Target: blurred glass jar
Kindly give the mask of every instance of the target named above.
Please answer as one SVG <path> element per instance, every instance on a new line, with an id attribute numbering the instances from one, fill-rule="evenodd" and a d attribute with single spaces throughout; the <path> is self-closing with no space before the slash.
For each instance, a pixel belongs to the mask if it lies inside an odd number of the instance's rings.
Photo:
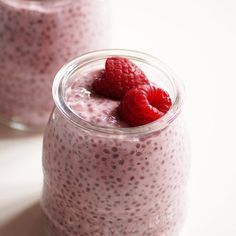
<path id="1" fill-rule="evenodd" d="M 53 105 L 53 101 L 51 95 L 51 85 L 55 74 L 63 64 L 82 53 L 89 51 L 107 47 L 109 42 L 109 28 L 107 24 L 109 21 L 109 1 L 101 0 L 13 0 L 0 0 L 0 122 L 17 129 L 28 130 L 41 130 L 46 124 Z"/>
<path id="2" fill-rule="evenodd" d="M 48 235 L 53 236 L 72 236 L 76 235 L 97 236 L 132 236 L 169 236 L 178 235 L 185 219 L 186 190 L 189 168 L 189 147 L 188 136 L 185 129 L 185 123 L 181 112 L 184 95 L 182 84 L 178 82 L 174 73 L 157 59 L 142 53 L 124 50 L 104 50 L 84 55 L 74 60 L 62 68 L 57 75 L 53 87 L 53 96 L 56 105 L 44 133 L 43 156 L 44 184 L 41 204 L 46 220 Z M 88 122 L 78 115 L 68 104 L 66 92 L 73 82 L 77 80 L 81 81 L 86 78 L 86 74 L 104 69 L 105 59 L 114 55 L 125 57 L 131 60 L 141 68 L 152 82 L 159 85 L 169 92 L 173 102 L 173 106 L 167 114 L 157 121 L 143 126 L 126 128 L 100 126 L 91 122 Z M 93 97 L 93 107 L 98 106 L 100 100 L 96 102 Z M 90 112 L 90 116 L 95 117 L 97 112 Z M 86 100 L 91 98 L 87 95 Z"/>

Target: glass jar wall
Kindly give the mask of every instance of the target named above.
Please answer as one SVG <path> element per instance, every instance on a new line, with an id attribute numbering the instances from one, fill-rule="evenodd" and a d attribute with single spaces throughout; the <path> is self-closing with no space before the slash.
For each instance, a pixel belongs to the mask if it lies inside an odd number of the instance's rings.
<path id="1" fill-rule="evenodd" d="M 45 132 L 43 150 L 44 185 L 42 199 L 42 208 L 47 220 L 47 229 L 50 236 L 94 235 L 109 236 L 113 235 L 118 236 L 130 235 L 135 236 L 163 235 L 167 236 L 178 235 L 185 219 L 186 188 L 189 166 L 189 157 L 188 140 L 181 111 L 183 96 L 182 86 L 168 68 L 158 60 L 148 55 L 131 51 L 107 50 L 88 54 L 76 59 L 64 67 L 58 74 L 54 82 L 53 91 L 54 100 L 56 105 Z M 132 128 L 116 127 L 100 126 L 87 121 L 78 115 L 68 104 L 66 100 L 66 92 L 71 83 L 76 80 L 82 84 L 82 80 L 92 72 L 103 69 L 106 58 L 112 56 L 120 56 L 128 58 L 138 65 L 153 83 L 160 85 L 166 89 L 172 97 L 173 105 L 169 112 L 160 119 L 147 125 Z M 86 100 L 93 99 L 92 110 L 103 101 L 101 97 L 97 104 L 95 99 L 86 95 Z M 103 104 L 109 105 L 109 101 L 104 98 Z M 87 115 L 94 116 L 96 112 Z"/>

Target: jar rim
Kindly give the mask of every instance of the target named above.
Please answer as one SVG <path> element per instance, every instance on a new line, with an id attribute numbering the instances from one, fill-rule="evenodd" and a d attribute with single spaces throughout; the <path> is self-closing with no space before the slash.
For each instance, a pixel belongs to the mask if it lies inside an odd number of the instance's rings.
<path id="1" fill-rule="evenodd" d="M 10 4 L 8 0 L 0 0 L 0 2 L 2 2 L 8 5 L 21 4 L 23 4 L 22 7 L 30 8 L 32 3 L 33 4 L 35 5 L 33 6 L 39 6 L 37 7 L 44 6 L 48 6 L 54 4 L 55 7 L 62 5 L 60 4 L 65 4 L 75 1 L 73 0 L 55 0 L 57 1 L 53 0 L 46 1 L 32 0 L 11 0 L 11 2 Z"/>
<path id="2" fill-rule="evenodd" d="M 121 49 L 103 49 L 83 54 L 63 66 L 58 72 L 55 77 L 52 88 L 52 93 L 54 101 L 56 106 L 63 115 L 67 119 L 75 125 L 85 130 L 89 131 L 93 131 L 105 134 L 114 135 L 130 136 L 134 135 L 147 134 L 159 131 L 167 127 L 179 114 L 181 110 L 183 103 L 185 91 L 183 84 L 173 71 L 164 63 L 157 58 L 145 53 L 133 50 Z M 175 93 L 175 97 L 172 103 L 170 110 L 163 116 L 159 119 L 155 121 L 145 125 L 134 127 L 127 127 L 123 128 L 100 126 L 91 123 L 85 120 L 77 115 L 70 109 L 65 100 L 63 95 L 64 93 L 65 82 L 73 73 L 89 63 L 93 62 L 97 60 L 105 59 L 113 56 L 128 57 L 129 59 L 138 60 L 153 67 L 158 67 L 159 71 L 161 69 L 167 76 L 173 86 Z"/>

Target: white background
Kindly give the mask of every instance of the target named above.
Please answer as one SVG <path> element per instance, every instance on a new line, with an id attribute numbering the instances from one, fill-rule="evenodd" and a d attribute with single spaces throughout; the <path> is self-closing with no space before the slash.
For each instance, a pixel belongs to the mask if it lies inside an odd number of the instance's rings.
<path id="1" fill-rule="evenodd" d="M 192 166 L 189 187 L 189 210 L 187 221 L 181 236 L 236 236 L 236 230 L 236 94 L 236 0 L 118 0 L 113 0 L 113 19 L 112 23 L 113 39 L 113 47 L 140 50 L 156 56 L 172 67 L 185 83 L 187 92 L 187 100 L 185 106 L 186 119 L 188 123 L 192 146 Z M 41 155 L 42 137 L 38 135 L 27 135 L 11 131 L 0 126 L 0 236 L 43 236 L 41 220 L 37 203 L 40 196 L 42 179 L 41 164 Z"/>

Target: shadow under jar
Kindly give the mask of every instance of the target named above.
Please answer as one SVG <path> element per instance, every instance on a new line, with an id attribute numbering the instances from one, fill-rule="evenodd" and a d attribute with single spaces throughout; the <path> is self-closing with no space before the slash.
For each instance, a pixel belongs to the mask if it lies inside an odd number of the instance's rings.
<path id="1" fill-rule="evenodd" d="M 51 85 L 56 73 L 62 65 L 81 54 L 89 51 L 103 48 L 108 46 L 109 40 L 109 28 L 106 23 L 110 21 L 109 14 L 109 1 L 101 0 L 5 0 L 0 0 L 0 122 L 17 129 L 41 130 L 46 124 L 53 106 L 53 100 L 51 96 Z"/>
<path id="2" fill-rule="evenodd" d="M 186 187 L 189 168 L 189 152 L 188 141 L 181 112 L 183 97 L 182 87 L 171 70 L 156 58 L 142 53 L 124 50 L 104 50 L 87 54 L 73 61 L 62 68 L 55 78 L 53 88 L 53 96 L 56 105 L 50 119 L 44 135 L 43 155 L 44 184 L 41 205 L 45 215 L 48 234 L 52 236 L 174 236 L 179 234 L 185 217 Z M 104 66 L 106 58 L 112 56 L 122 56 L 130 59 L 141 68 L 152 82 L 168 91 L 174 103 L 168 113 L 158 120 L 147 125 L 131 128 L 121 122 L 113 111 L 112 123 L 108 111 L 102 114 L 101 108 L 111 110 L 119 105 L 119 101 L 113 101 L 94 94 L 88 82 L 94 72 L 101 70 Z M 82 104 L 87 104 L 93 111 L 82 117 L 80 111 Z M 75 100 L 71 103 L 73 95 Z M 99 118 L 98 123 L 95 118 Z"/>

